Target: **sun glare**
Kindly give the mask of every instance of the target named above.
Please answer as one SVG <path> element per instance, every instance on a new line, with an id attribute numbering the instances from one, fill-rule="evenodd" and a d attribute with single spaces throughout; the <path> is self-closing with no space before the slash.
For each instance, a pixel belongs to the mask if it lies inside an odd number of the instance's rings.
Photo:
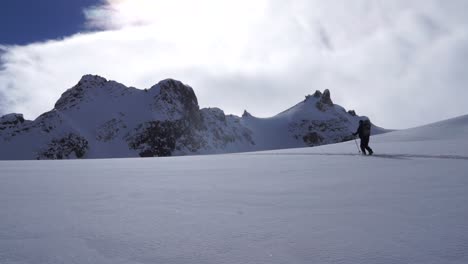
<path id="1" fill-rule="evenodd" d="M 164 0 L 110 0 L 109 4 L 112 11 L 112 20 L 120 26 L 151 25 L 167 31 L 173 31 L 184 34 L 195 34 L 205 36 L 211 34 L 218 34 L 228 30 L 230 34 L 240 33 L 248 29 L 249 25 L 253 25 L 261 19 L 267 6 L 266 0 L 257 1 L 239 0 L 234 1 L 232 0 L 221 1 L 215 0 L 201 0 L 197 1 L 175 0 L 168 1 Z"/>

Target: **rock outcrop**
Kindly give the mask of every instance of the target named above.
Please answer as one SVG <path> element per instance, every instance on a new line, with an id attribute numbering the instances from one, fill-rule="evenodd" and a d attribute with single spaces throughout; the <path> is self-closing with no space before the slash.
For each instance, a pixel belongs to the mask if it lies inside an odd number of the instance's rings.
<path id="1" fill-rule="evenodd" d="M 316 106 L 320 111 L 325 112 L 326 110 L 334 105 L 331 99 L 330 91 L 328 90 L 329 89 L 325 90 L 323 94 L 319 92 L 319 91 L 315 93 L 314 97 L 319 99 L 316 104 Z"/>
<path id="2" fill-rule="evenodd" d="M 38 153 L 37 159 L 61 159 L 80 158 L 84 157 L 88 149 L 88 141 L 84 138 L 80 136 L 73 134 L 69 134 L 59 139 L 54 139 L 48 144 L 46 148 Z"/>

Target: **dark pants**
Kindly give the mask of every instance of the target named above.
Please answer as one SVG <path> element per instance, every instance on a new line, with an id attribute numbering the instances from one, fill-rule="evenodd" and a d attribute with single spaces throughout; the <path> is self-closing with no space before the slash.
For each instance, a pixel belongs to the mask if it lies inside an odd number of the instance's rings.
<path id="1" fill-rule="evenodd" d="M 371 155 L 373 152 L 373 151 L 369 146 L 370 137 L 368 136 L 361 138 L 361 142 L 360 147 L 363 153 L 366 154 L 366 149 Z"/>

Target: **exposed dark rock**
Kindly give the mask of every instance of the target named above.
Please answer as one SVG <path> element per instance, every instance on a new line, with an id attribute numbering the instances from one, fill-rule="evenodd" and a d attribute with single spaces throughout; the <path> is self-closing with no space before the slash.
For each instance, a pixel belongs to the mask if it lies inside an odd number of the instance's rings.
<path id="1" fill-rule="evenodd" d="M 353 140 L 356 138 L 352 135 L 345 135 L 343 136 L 342 137 L 341 143 L 342 142 L 344 142 Z"/>
<path id="2" fill-rule="evenodd" d="M 353 110 L 349 110 L 348 113 L 349 114 L 354 117 L 357 116 L 356 112 Z"/>
<path id="3" fill-rule="evenodd" d="M 244 118 L 251 117 L 253 116 L 246 110 L 244 110 L 242 117 Z"/>
<path id="4" fill-rule="evenodd" d="M 318 98 L 322 97 L 322 95 L 321 91 L 317 90 L 314 94 L 313 96 L 316 98 Z"/>
<path id="5" fill-rule="evenodd" d="M 52 140 L 48 145 L 47 149 L 39 153 L 37 159 L 64 159 L 73 158 L 72 153 L 78 158 L 83 158 L 86 153 L 88 149 L 88 141 L 84 138 L 71 133 L 66 136 L 62 138 Z"/>
<path id="6" fill-rule="evenodd" d="M 342 118 L 338 118 L 336 119 L 330 119 L 325 121 L 313 120 L 303 120 L 298 123 L 292 123 L 289 127 L 289 131 L 293 134 L 294 138 L 298 139 L 302 138 L 305 143 L 310 146 L 314 146 L 345 141 L 350 140 L 349 136 L 353 131 L 349 130 L 346 119 Z"/>
<path id="7" fill-rule="evenodd" d="M 128 137 L 127 141 L 131 149 L 138 150 L 141 157 L 157 157 L 172 156 L 179 140 L 182 144 L 190 148 L 194 151 L 199 148 L 199 143 L 194 139 L 193 134 L 187 121 L 185 120 L 177 120 L 175 121 L 158 121 L 148 122 L 141 125 L 136 129 L 136 133 Z"/>
<path id="8" fill-rule="evenodd" d="M 305 134 L 303 137 L 304 142 L 310 146 L 313 146 L 320 145 L 323 141 L 325 139 L 316 132 L 312 132 Z"/>
<path id="9" fill-rule="evenodd" d="M 331 99 L 331 95 L 329 90 L 327 89 L 326 89 L 323 94 L 321 98 L 321 102 L 324 104 L 331 106 L 333 106 L 333 103 Z"/>
<path id="10" fill-rule="evenodd" d="M 11 114 L 5 115 L 1 117 L 0 118 L 0 127 L 13 126 L 24 123 L 25 121 L 25 120 L 22 114 L 13 113 Z"/>
<path id="11" fill-rule="evenodd" d="M 157 84 L 160 88 L 160 93 L 156 96 L 156 100 L 159 105 L 163 104 L 169 112 L 169 114 L 173 116 L 180 115 L 179 118 L 188 120 L 196 127 L 202 126 L 202 120 L 199 107 L 197 98 L 193 90 L 190 86 L 184 85 L 182 82 L 171 79 L 167 79 Z"/>
<path id="12" fill-rule="evenodd" d="M 333 103 L 331 99 L 330 91 L 327 88 L 321 96 L 319 100 L 316 104 L 316 106 L 320 111 L 324 112 L 329 107 L 333 107 Z"/>
<path id="13" fill-rule="evenodd" d="M 192 88 L 183 84 L 182 82 L 171 79 L 167 79 L 159 83 L 160 89 L 160 99 L 170 104 L 173 104 L 177 103 L 173 100 L 177 100 L 189 111 L 199 110 L 198 101 L 196 96 Z"/>
<path id="14" fill-rule="evenodd" d="M 110 120 L 101 125 L 96 131 L 96 138 L 98 141 L 107 142 L 113 140 L 119 133 L 121 129 L 125 129 L 126 125 L 122 122 L 122 120 L 115 118 L 114 118 Z"/>

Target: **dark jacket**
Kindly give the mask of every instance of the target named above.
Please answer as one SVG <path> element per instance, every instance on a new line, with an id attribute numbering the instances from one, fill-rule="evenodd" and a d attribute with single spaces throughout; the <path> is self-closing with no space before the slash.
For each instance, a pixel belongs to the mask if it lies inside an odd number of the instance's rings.
<path id="1" fill-rule="evenodd" d="M 370 121 L 366 120 L 366 121 L 360 123 L 360 124 L 355 134 L 353 135 L 359 135 L 359 138 L 363 138 L 370 137 L 371 131 L 371 125 Z"/>

